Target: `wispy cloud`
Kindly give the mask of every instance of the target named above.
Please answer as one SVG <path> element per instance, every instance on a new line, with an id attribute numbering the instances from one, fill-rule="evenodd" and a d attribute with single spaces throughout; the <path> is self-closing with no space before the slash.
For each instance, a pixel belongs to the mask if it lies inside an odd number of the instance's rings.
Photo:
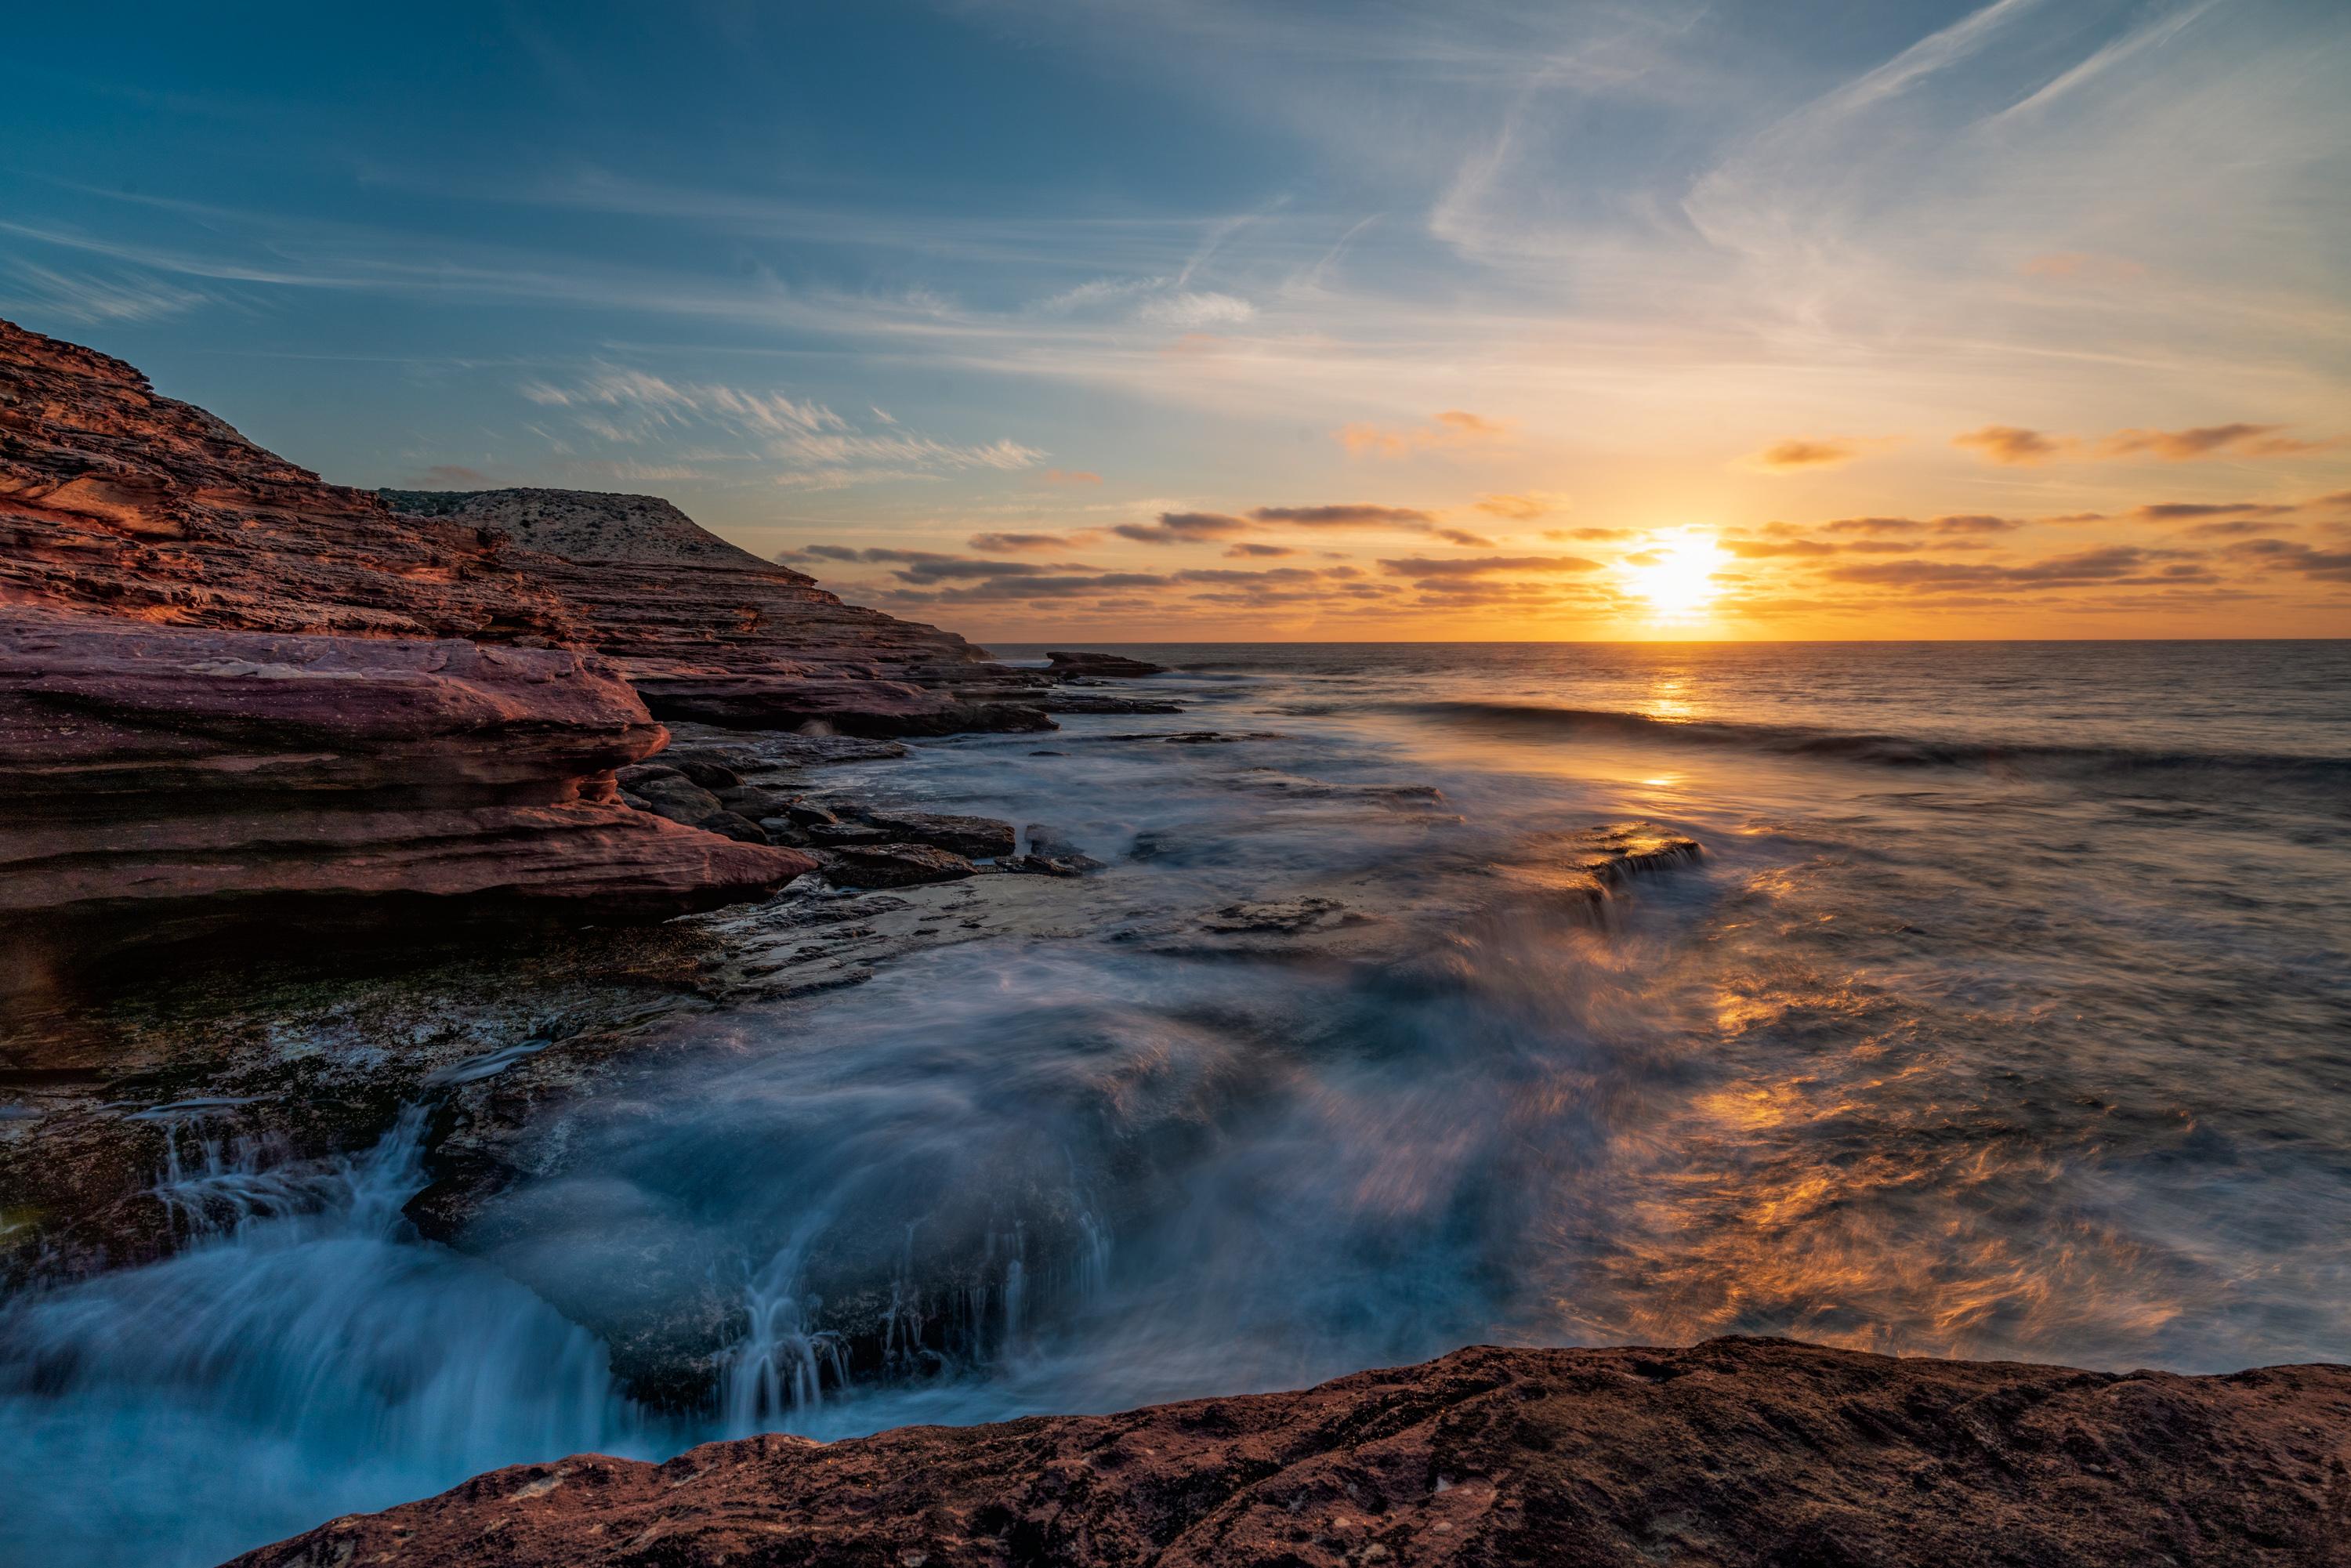
<path id="1" fill-rule="evenodd" d="M 2127 429 L 2105 437 L 2096 444 L 2099 455 L 2122 456 L 2147 454 L 2170 461 L 2184 461 L 2223 455 L 2248 456 L 2285 455 L 2318 450 L 2335 443 L 2297 439 L 2275 434 L 2283 425 L 2233 423 L 2177 431 Z"/>
<path id="2" fill-rule="evenodd" d="M 1210 542 L 1250 530 L 1251 525 L 1246 518 L 1222 514 L 1194 512 L 1163 512 L 1152 524 L 1116 524 L 1110 531 L 1129 541 L 1156 544 Z"/>
<path id="3" fill-rule="evenodd" d="M 2069 456 L 2112 460 L 2144 455 L 2175 463 L 2225 456 L 2244 458 L 2286 456 L 2325 450 L 2341 444 L 2338 440 L 2311 440 L 2282 435 L 2283 423 L 2231 423 L 2175 430 L 2126 428 L 2095 439 L 2057 434 L 2016 426 L 1991 425 L 1953 437 L 1952 444 L 1974 451 L 1986 461 L 2007 465 L 2036 465 Z"/>
<path id="4" fill-rule="evenodd" d="M 714 383 L 676 382 L 637 369 L 601 365 L 576 382 L 561 385 L 540 380 L 524 382 L 517 389 L 523 397 L 539 406 L 575 411 L 615 410 L 625 415 L 625 423 L 585 411 L 576 420 L 581 429 L 607 442 L 631 444 L 698 426 L 755 442 L 758 451 L 781 469 L 772 476 L 776 483 L 802 487 L 834 488 L 871 480 L 924 478 L 977 470 L 1011 471 L 1033 467 L 1045 454 L 1011 439 L 959 444 L 908 431 L 893 420 L 882 430 L 866 432 L 826 404 L 775 392 Z"/>
<path id="5" fill-rule="evenodd" d="M 1508 433 L 1508 423 L 1458 409 L 1441 412 L 1426 425 L 1412 427 L 1388 427 L 1367 423 L 1350 423 L 1334 432 L 1335 437 L 1351 454 L 1398 457 L 1420 451 L 1468 446 L 1498 440 Z"/>
<path id="6" fill-rule="evenodd" d="M 1571 502 L 1568 496 L 1544 491 L 1531 491 L 1521 493 L 1489 493 L 1479 496 L 1473 504 L 1476 509 L 1490 516 L 1514 522 L 1531 521 L 1569 509 Z"/>
<path id="7" fill-rule="evenodd" d="M 20 259 L 0 269 L 0 310 L 11 316 L 47 316 L 76 323 L 93 324 L 113 321 L 148 321 L 182 314 L 220 300 L 216 291 L 186 287 L 158 277 L 87 269 L 61 271 Z"/>
<path id="8" fill-rule="evenodd" d="M 1586 572 L 1600 570 L 1602 562 L 1583 558 L 1562 556 L 1478 557 L 1382 559 L 1381 568 L 1394 575 L 1423 580 L 1510 574 L 1545 574 Z"/>
<path id="9" fill-rule="evenodd" d="M 967 542 L 971 549 L 987 553 L 1014 552 L 1068 549 L 1079 541 L 1067 535 L 1023 532 L 989 532 L 972 536 Z"/>
<path id="10" fill-rule="evenodd" d="M 2008 465 L 2030 465 L 2049 462 L 2067 450 L 2068 442 L 2032 429 L 2003 425 L 1988 425 L 1952 437 L 1952 445 L 1972 450 L 1987 461 Z"/>

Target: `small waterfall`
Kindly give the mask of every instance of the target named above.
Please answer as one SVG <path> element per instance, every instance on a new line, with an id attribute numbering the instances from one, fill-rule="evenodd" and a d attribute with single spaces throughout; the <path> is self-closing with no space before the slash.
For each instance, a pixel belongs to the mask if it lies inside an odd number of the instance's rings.
<path id="1" fill-rule="evenodd" d="M 1027 1292 L 1024 1228 L 1016 1223 L 1012 1253 L 1006 1267 L 1003 1292 L 1003 1322 L 1002 1346 L 1008 1349 L 1020 1341 Z"/>
<path id="2" fill-rule="evenodd" d="M 842 1388 L 849 1379 L 846 1358 L 840 1336 L 809 1326 L 820 1304 L 804 1292 L 803 1273 L 809 1249 L 832 1218 L 828 1210 L 807 1218 L 747 1285 L 745 1300 L 748 1321 L 745 1335 L 729 1353 L 721 1373 L 720 1403 L 728 1433 L 749 1434 L 812 1412 L 821 1403 L 825 1387 Z"/>
<path id="3" fill-rule="evenodd" d="M 403 1106 L 392 1127 L 373 1148 L 360 1155 L 309 1164 L 293 1160 L 282 1142 L 239 1134 L 231 1139 L 210 1124 L 222 1102 L 160 1107 L 141 1116 L 164 1124 L 165 1165 L 151 1192 L 171 1215 L 174 1228 L 195 1241 L 232 1235 L 251 1223 L 336 1210 L 369 1234 L 388 1235 L 399 1225 L 401 1206 L 422 1186 L 423 1139 L 428 1114 L 422 1103 Z"/>
<path id="4" fill-rule="evenodd" d="M 1081 1208 L 1076 1218 L 1084 1239 L 1084 1247 L 1076 1259 L 1076 1284 L 1079 1301 L 1090 1303 L 1098 1300 L 1107 1291 L 1110 1275 L 1111 1240 L 1109 1230 L 1098 1222 L 1090 1209 Z"/>

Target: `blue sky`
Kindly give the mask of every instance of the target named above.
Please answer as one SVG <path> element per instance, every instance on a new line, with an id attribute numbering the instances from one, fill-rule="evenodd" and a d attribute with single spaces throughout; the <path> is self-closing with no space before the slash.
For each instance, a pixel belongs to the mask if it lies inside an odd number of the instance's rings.
<path id="1" fill-rule="evenodd" d="M 2351 10 L 2334 0 L 1997 0 L 1990 5 L 970 3 L 946 5 L 48 8 L 11 21 L 12 92 L 0 101 L 0 314 L 120 354 L 291 458 L 351 484 L 558 484 L 664 494 L 740 543 L 791 558 L 853 596 L 986 635 L 1968 635 L 2351 631 L 2339 570 L 2351 436 Z M 1656 593 L 1660 573 L 1703 576 L 1708 591 Z"/>

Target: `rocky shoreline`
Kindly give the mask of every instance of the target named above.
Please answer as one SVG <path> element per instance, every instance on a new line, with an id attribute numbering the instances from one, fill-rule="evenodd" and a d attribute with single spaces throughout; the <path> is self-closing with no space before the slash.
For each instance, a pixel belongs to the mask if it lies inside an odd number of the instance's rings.
<path id="1" fill-rule="evenodd" d="M 233 1568 L 316 1568 L 364 1563 L 768 1565 L 1113 1565 L 1592 1564 L 1851 1565 L 2337 1564 L 2351 1561 L 2351 1367 L 2279 1367 L 2210 1378 L 1887 1358 L 1770 1340 L 1724 1339 L 1684 1350 L 1467 1349 L 1420 1366 L 1359 1374 L 1302 1392 L 1193 1401 L 1104 1416 L 1040 1417 L 977 1427 L 914 1427 L 823 1446 L 780 1435 L 705 1445 L 659 1466 L 588 1455 L 489 1472 L 434 1499 L 343 1520 L 237 1558 Z"/>
<path id="2" fill-rule="evenodd" d="M 626 1056 L 681 1013 L 824 989 L 869 974 L 880 952 L 943 939 L 918 917 L 889 923 L 876 895 L 827 901 L 824 931 L 865 930 L 853 964 L 806 932 L 808 899 L 773 913 L 794 953 L 763 957 L 761 902 L 782 891 L 921 890 L 1004 872 L 1074 878 L 1092 863 L 1020 842 L 1015 824 L 877 810 L 824 786 L 825 768 L 904 755 L 896 737 L 1052 729 L 1049 709 L 1152 713 L 1176 706 L 1113 690 L 1123 669 L 1016 670 L 951 634 L 843 603 L 804 575 L 728 545 L 659 498 L 540 490 L 369 493 L 323 483 L 102 354 L 0 322 L 0 1281 L 17 1286 L 155 1260 L 190 1233 L 157 1178 L 183 1155 L 291 1166 L 362 1150 L 443 1073 L 537 1040 L 499 1089 L 507 1104 L 541 1102 L 581 1063 Z M 998 930 L 1052 894 L 960 899 L 953 934 Z M 752 911 L 718 926 L 653 924 L 730 905 Z M 478 1110 L 442 1085 L 444 1132 Z"/>
<path id="3" fill-rule="evenodd" d="M 925 951 L 984 939 L 1097 936 L 1161 954 L 1259 964 L 1404 962 L 1405 903 L 1463 867 L 1432 839 L 1417 888 L 1322 885 L 1148 915 L 1103 908 L 1095 862 L 1053 824 L 932 810 L 874 783 L 912 738 L 1051 731 L 1056 714 L 1179 715 L 1144 661 L 1072 649 L 1014 668 L 948 633 L 845 604 L 803 574 L 736 549 L 659 498 L 553 491 L 361 492 L 321 482 L 104 356 L 0 323 L 0 1289 L 34 1289 L 157 1260 L 236 1221 L 256 1188 L 360 1155 L 400 1121 L 423 1119 L 423 1185 L 402 1210 L 416 1233 L 495 1264 L 598 1338 L 625 1394 L 652 1411 L 706 1411 L 746 1316 L 743 1287 L 685 1249 L 640 1249 L 637 1291 L 590 1291 L 534 1261 L 563 1222 L 529 1207 L 599 1126 L 652 1114 L 680 1061 L 724 1059 L 741 1019 L 788 1045 L 803 1006 Z M 661 1467 L 590 1457 L 491 1473 L 436 1500 L 331 1525 L 240 1562 L 778 1563 L 2344 1562 L 2351 1524 L 2351 1372 L 2306 1366 L 2204 1379 L 1872 1357 L 1768 1341 L 1718 1341 L 1686 1351 L 1478 1350 L 1304 1391 L 973 1428 L 913 1428 L 820 1448 L 785 1437 L 706 1446 Z M 952 1353 L 956 1298 L 1003 1290 L 986 1195 L 948 1195 L 918 1300 L 902 1300 L 882 1242 L 854 1237 L 810 1265 L 844 1375 Z M 1556 832 L 1471 867 L 1498 926 L 1525 907 L 1603 923 L 1619 889 L 1698 863 L 1696 841 L 1635 821 Z M 1255 767 L 1233 782 L 1274 810 L 1311 802 L 1440 834 L 1461 821 L 1428 785 L 1331 782 Z M 1280 737 L 1166 727 L 1083 737 L 1109 745 L 1233 746 Z M 1073 1239 L 1075 1218 L 1039 1200 L 1018 1216 L 1040 1255 Z M 1182 1140 L 1213 1120 L 1176 1093 L 1134 1135 Z M 1183 848 L 1144 831 L 1130 858 L 1180 862 Z"/>

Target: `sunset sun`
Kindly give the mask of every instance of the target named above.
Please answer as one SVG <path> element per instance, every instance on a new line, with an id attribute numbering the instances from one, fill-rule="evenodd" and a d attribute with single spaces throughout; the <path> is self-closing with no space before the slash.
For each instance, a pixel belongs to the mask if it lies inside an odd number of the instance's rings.
<path id="1" fill-rule="evenodd" d="M 1686 532 L 1626 559 L 1626 575 L 1631 591 L 1646 599 L 1658 617 L 1678 619 L 1702 614 L 1720 591 L 1714 576 L 1726 559 L 1712 537 Z"/>

